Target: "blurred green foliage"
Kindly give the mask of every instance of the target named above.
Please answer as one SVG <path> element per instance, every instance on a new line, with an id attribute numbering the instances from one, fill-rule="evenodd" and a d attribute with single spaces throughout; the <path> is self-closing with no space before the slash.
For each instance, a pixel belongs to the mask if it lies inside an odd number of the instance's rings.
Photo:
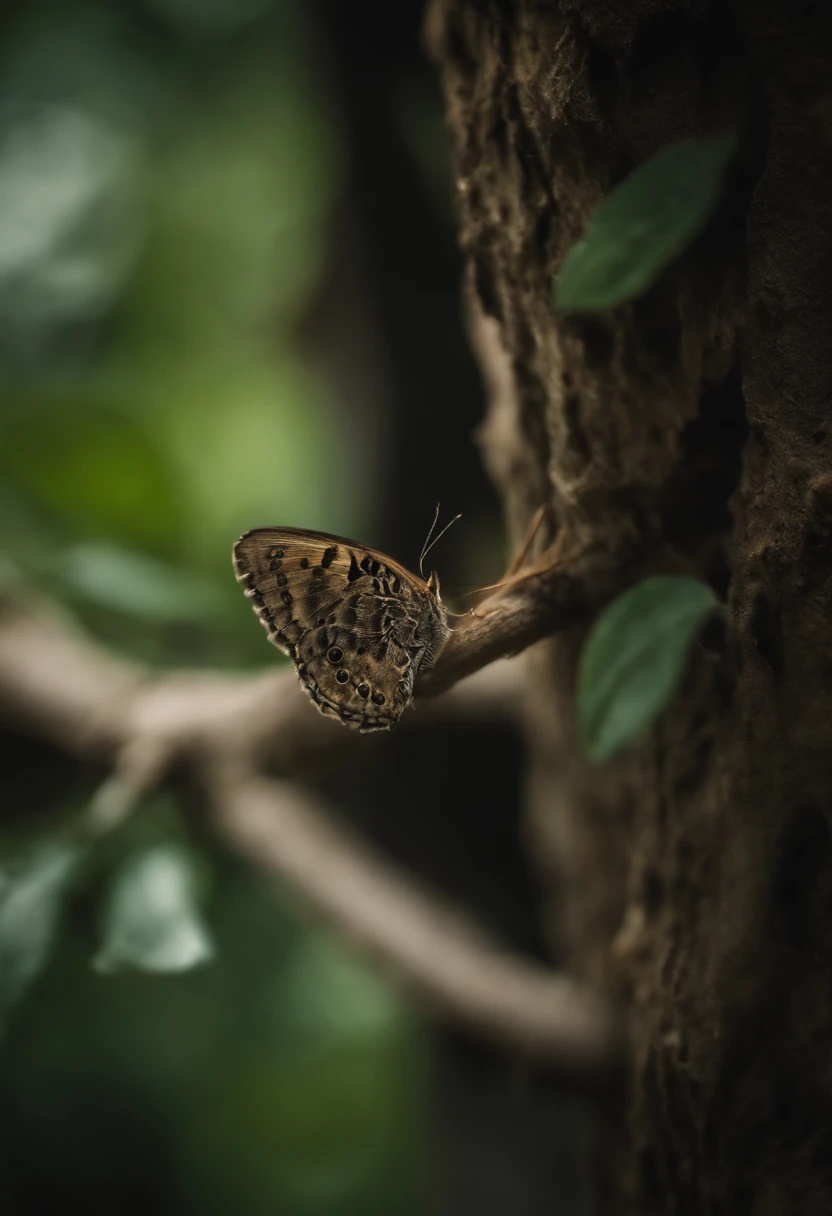
<path id="1" fill-rule="evenodd" d="M 370 506 L 345 473 L 358 440 L 328 385 L 298 354 L 294 333 L 314 297 L 325 258 L 325 227 L 342 170 L 339 137 L 310 63 L 302 8 L 283 0 L 140 0 L 123 6 L 39 0 L 4 17 L 0 62 L 0 592 L 54 596 L 107 643 L 156 663 L 224 666 L 276 662 L 230 572 L 230 543 L 248 527 L 279 522 L 360 534 Z M 424 1053 L 421 1030 L 395 996 L 236 864 L 184 830 L 175 803 L 146 808 L 88 856 L 55 831 L 85 810 L 74 792 L 37 821 L 37 839 L 0 839 L 0 1008 L 10 1011 L 0 1047 L 0 1193 L 4 1212 L 148 1210 L 177 1213 L 402 1214 L 422 1210 Z M 90 967 L 165 961 L 175 931 L 200 967 L 172 977 L 122 968 L 106 978 Z M 157 904 L 163 870 L 169 903 Z"/>
<path id="2" fill-rule="evenodd" d="M 0 1167 L 6 1212 L 52 1210 L 60 1198 L 62 1210 L 94 1212 L 112 1208 L 180 1212 L 401 1213 L 421 1211 L 418 1184 L 424 1152 L 420 1111 L 425 1062 L 420 1029 L 385 986 L 349 961 L 323 934 L 298 925 L 289 908 L 238 864 L 190 843 L 172 799 L 157 798 L 106 841 L 72 893 L 52 961 L 7 1029 L 0 1050 Z M 187 855 L 201 873 L 204 916 L 217 947 L 215 963 L 168 977 L 127 968 L 105 980 L 89 965 L 103 919 L 112 923 L 113 901 L 101 898 L 108 887 L 122 888 L 148 859 Z M 41 905 L 52 930 L 57 849 L 50 849 L 41 869 L 52 898 Z M 109 930 L 108 949 L 124 946 Z M 153 940 L 145 922 L 142 950 Z M 148 1175 L 134 1193 L 135 1175 Z"/>
<path id="3" fill-rule="evenodd" d="M 341 167 L 338 139 L 304 57 L 304 29 L 289 4 L 245 5 L 256 17 L 218 20 L 222 5 L 214 1 L 216 27 L 236 36 L 218 46 L 193 5 L 155 3 L 176 25 L 152 39 L 135 14 L 79 5 L 27 10 L 7 41 L 0 84 L 0 199 L 0 310 L 3 322 L 0 451 L 2 549 L 23 577 L 68 595 L 89 626 L 156 661 L 262 662 L 262 637 L 248 627 L 247 608 L 228 573 L 231 540 L 248 527 L 273 521 L 360 531 L 362 510 L 343 473 L 356 438 L 321 378 L 296 355 L 293 332 L 317 285 L 325 249 L 324 226 Z M 186 650 L 171 623 L 192 625 Z"/>

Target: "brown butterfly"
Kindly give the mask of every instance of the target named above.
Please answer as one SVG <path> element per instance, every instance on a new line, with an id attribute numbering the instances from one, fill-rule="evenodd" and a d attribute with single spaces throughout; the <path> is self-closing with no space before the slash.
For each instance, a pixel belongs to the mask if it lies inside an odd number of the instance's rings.
<path id="1" fill-rule="evenodd" d="M 293 660 L 300 682 L 320 711 L 362 731 L 389 729 L 411 701 L 416 675 L 432 667 L 450 632 L 435 571 L 426 581 L 383 554 L 340 536 L 294 528 L 268 527 L 245 532 L 232 548 L 236 576 L 268 633 L 270 640 Z M 426 540 L 420 565 L 429 547 Z"/>

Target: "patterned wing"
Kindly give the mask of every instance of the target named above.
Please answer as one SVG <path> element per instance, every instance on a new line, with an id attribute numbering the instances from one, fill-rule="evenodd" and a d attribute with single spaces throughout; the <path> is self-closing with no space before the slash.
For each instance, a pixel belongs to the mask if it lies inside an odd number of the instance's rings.
<path id="1" fill-rule="evenodd" d="M 384 555 L 340 537 L 294 529 L 266 528 L 244 534 L 234 547 L 235 572 L 273 643 L 292 658 L 302 685 L 318 708 L 361 730 L 386 729 L 397 720 L 410 701 L 417 671 L 431 663 L 448 634 L 445 609 L 426 583 Z"/>

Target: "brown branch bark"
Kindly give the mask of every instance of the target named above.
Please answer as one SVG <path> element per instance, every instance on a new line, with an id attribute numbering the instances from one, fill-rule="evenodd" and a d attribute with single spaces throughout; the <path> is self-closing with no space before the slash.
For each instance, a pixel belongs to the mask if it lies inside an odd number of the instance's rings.
<path id="1" fill-rule="evenodd" d="M 529 577 L 511 589 L 511 595 L 495 594 L 462 619 L 448 640 L 435 666 L 417 679 L 416 694 L 421 697 L 434 696 L 446 691 L 459 681 L 500 658 L 519 653 L 536 642 L 574 623 L 586 612 L 589 598 L 587 590 L 592 585 L 594 597 L 602 590 L 601 568 L 608 576 L 612 569 L 608 561 L 603 565 L 597 556 L 593 562 L 588 558 L 566 570 L 555 568 Z"/>

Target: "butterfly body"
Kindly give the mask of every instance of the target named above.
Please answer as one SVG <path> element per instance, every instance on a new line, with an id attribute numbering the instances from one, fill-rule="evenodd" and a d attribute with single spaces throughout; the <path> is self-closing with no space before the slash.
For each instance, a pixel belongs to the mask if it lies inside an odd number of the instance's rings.
<path id="1" fill-rule="evenodd" d="M 241 536 L 233 548 L 234 572 L 273 643 L 293 660 L 301 684 L 321 713 L 334 715 L 348 725 L 363 731 L 386 729 L 395 723 L 411 700 L 416 676 L 433 665 L 450 632 L 435 573 L 426 581 L 383 554 L 342 537 L 302 529 L 272 527 L 252 530 Z"/>

